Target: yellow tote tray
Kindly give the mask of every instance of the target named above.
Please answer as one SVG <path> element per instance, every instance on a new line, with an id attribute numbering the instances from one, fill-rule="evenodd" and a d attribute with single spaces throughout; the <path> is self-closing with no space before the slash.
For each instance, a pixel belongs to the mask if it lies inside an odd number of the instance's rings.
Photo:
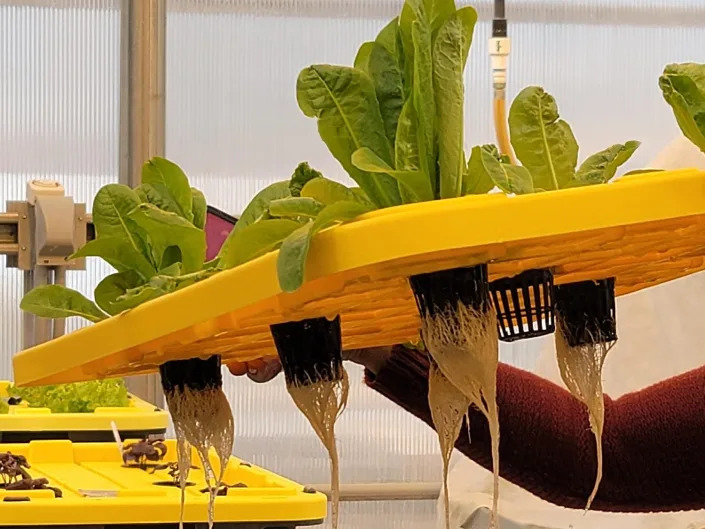
<path id="1" fill-rule="evenodd" d="M 320 316 L 341 315 L 345 348 L 387 345 L 414 340 L 418 334 L 418 315 L 407 279 L 410 275 L 487 262 L 492 280 L 537 268 L 552 268 L 556 284 L 615 276 L 617 295 L 626 294 L 705 269 L 705 171 L 683 170 L 628 176 L 610 184 L 510 197 L 502 194 L 473 196 L 402 206 L 373 212 L 355 221 L 329 229 L 313 238 L 307 268 L 306 283 L 294 294 L 281 293 L 276 276 L 277 251 L 107 320 L 19 353 L 14 359 L 15 379 L 18 384 L 49 384 L 156 371 L 158 365 L 167 361 L 221 353 L 224 361 L 244 361 L 275 354 L 269 324 Z"/>
<path id="2" fill-rule="evenodd" d="M 118 429 L 124 436 L 132 436 L 165 433 L 168 425 L 168 413 L 133 395 L 130 395 L 130 405 L 126 407 L 101 407 L 90 413 L 52 413 L 50 409 L 29 407 L 26 403 L 10 406 L 9 414 L 0 414 L 0 442 L 25 442 L 41 436 L 43 439 L 60 437 L 86 441 L 99 440 L 106 441 L 113 438 L 111 422 L 115 422 Z M 7 397 L 8 381 L 0 381 L 0 398 Z"/>
<path id="3" fill-rule="evenodd" d="M 148 529 L 150 524 L 178 524 L 180 509 L 180 488 L 155 484 L 172 481 L 166 470 L 151 471 L 138 468 L 124 468 L 116 443 L 72 443 L 68 441 L 35 441 L 28 444 L 0 444 L 0 451 L 28 457 L 32 479 L 47 477 L 50 486 L 58 487 L 64 496 L 59 499 L 49 490 L 15 491 L 0 490 L 0 527 L 39 526 L 119 525 L 123 527 L 138 524 Z M 265 470 L 231 457 L 223 481 L 229 485 L 243 484 L 247 487 L 228 489 L 228 495 L 215 498 L 215 523 L 243 524 L 246 528 L 267 527 L 290 528 L 318 523 L 326 517 L 327 500 L 324 494 L 304 491 L 304 487 Z M 188 523 L 206 523 L 207 517 L 208 494 L 200 491 L 206 488 L 203 472 L 201 468 L 190 471 L 189 480 L 195 485 L 187 487 L 184 521 Z M 176 442 L 168 439 L 165 462 L 176 461 Z M 195 451 L 192 457 L 194 465 L 201 467 Z M 26 501 L 6 501 L 7 496 Z"/>

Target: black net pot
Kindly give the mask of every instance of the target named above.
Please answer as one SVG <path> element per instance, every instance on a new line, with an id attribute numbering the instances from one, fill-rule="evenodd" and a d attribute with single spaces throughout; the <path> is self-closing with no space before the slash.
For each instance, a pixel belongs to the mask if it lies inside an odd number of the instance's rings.
<path id="1" fill-rule="evenodd" d="M 286 379 L 287 384 L 308 385 L 323 380 L 332 381 L 339 380 L 342 375 L 342 344 L 340 316 L 332 320 L 322 317 L 271 325 L 270 328 Z"/>
<path id="2" fill-rule="evenodd" d="M 518 340 L 541 336 L 553 333 L 555 329 L 555 325 L 553 297 L 553 274 L 549 269 L 527 270 L 513 277 L 499 279 L 490 283 L 490 291 L 497 315 L 497 323 L 499 334 L 499 339 L 505 342 L 513 342 Z"/>
<path id="3" fill-rule="evenodd" d="M 490 302 L 487 267 L 486 263 L 471 267 L 465 267 L 422 274 L 411 276 L 409 280 L 421 317 L 433 317 L 457 310 L 459 302 L 479 312 L 486 312 L 490 307 Z"/>
<path id="4" fill-rule="evenodd" d="M 218 389 L 222 387 L 222 382 L 221 359 L 220 355 L 214 355 L 206 359 L 192 358 L 194 359 L 170 361 L 165 363 L 160 366 L 161 381 L 163 389 L 167 393 L 172 392 L 176 389 L 182 391 L 186 388 L 198 391 L 209 389 Z"/>
<path id="5" fill-rule="evenodd" d="M 572 347 L 617 341 L 616 322 L 615 289 L 615 278 L 609 278 L 601 280 L 577 282 L 554 287 L 555 310 L 560 319 L 561 329 L 568 343 Z"/>

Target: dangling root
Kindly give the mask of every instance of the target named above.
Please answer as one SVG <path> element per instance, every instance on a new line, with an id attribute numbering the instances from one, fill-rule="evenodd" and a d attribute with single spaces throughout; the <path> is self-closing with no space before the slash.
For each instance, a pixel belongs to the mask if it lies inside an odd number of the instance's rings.
<path id="1" fill-rule="evenodd" d="M 499 490 L 499 422 L 496 401 L 496 374 L 498 363 L 498 335 L 495 312 L 493 308 L 480 312 L 459 302 L 455 311 L 448 310 L 435 316 L 424 316 L 422 323 L 422 335 L 427 348 L 445 377 L 468 398 L 470 402 L 480 410 L 488 420 L 492 446 L 493 476 L 493 503 L 490 527 L 497 527 L 498 494 Z"/>
<path id="2" fill-rule="evenodd" d="M 325 378 L 306 384 L 287 384 L 288 391 L 296 405 L 308 420 L 329 454 L 331 467 L 331 489 L 332 521 L 333 529 L 337 529 L 338 525 L 339 505 L 339 463 L 335 435 L 335 423 L 347 404 L 349 389 L 349 382 L 346 370 L 341 365 L 339 375 L 333 381 Z"/>
<path id="3" fill-rule="evenodd" d="M 179 470 L 180 502 L 180 507 L 179 528 L 183 529 L 183 524 L 185 501 L 185 495 L 186 485 L 188 481 L 188 473 L 191 467 L 191 446 L 189 443 L 184 437 L 182 432 L 181 434 L 177 433 L 177 462 Z M 182 471 L 187 468 L 186 472 Z"/>
<path id="4" fill-rule="evenodd" d="M 602 384 L 602 371 L 606 355 L 616 342 L 604 342 L 597 337 L 594 343 L 574 346 L 570 346 L 563 331 L 564 327 L 560 323 L 560 315 L 557 315 L 557 322 L 555 335 L 557 359 L 562 379 L 571 393 L 587 407 L 590 427 L 595 437 L 596 445 L 597 471 L 595 484 L 586 504 L 585 511 L 589 510 L 598 490 L 602 477 L 603 456 L 602 449 L 602 436 L 604 424 L 604 400 Z"/>
<path id="5" fill-rule="evenodd" d="M 176 389 L 165 393 L 168 406 L 172 416 L 177 439 L 177 446 L 180 482 L 182 493 L 180 527 L 183 527 L 184 491 L 190 468 L 191 456 L 191 447 L 195 448 L 203 466 L 207 486 L 210 492 L 208 512 L 209 529 L 212 527 L 214 518 L 214 503 L 218 488 L 223 479 L 232 451 L 234 436 L 234 424 L 230 406 L 222 390 L 218 388 L 209 388 L 197 390 L 186 387 L 182 389 Z M 219 464 L 217 471 L 212 464 L 209 455 L 211 447 L 215 451 Z"/>
<path id="6" fill-rule="evenodd" d="M 450 529 L 448 478 L 449 462 L 456 441 L 459 435 L 463 419 L 467 415 L 470 400 L 445 377 L 435 362 L 431 359 L 428 381 L 429 385 L 428 398 L 432 418 L 439 440 L 443 464 L 443 472 L 444 502 L 446 529 Z"/>

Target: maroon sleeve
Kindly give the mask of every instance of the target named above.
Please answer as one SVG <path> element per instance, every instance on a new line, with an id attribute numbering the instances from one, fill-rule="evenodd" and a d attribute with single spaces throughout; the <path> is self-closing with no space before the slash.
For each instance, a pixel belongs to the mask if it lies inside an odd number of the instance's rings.
<path id="1" fill-rule="evenodd" d="M 629 512 L 672 511 L 702 509 L 705 505 L 705 368 L 701 368 L 615 400 L 605 397 L 604 461 L 602 482 L 592 508 L 600 511 Z M 501 363 L 497 375 L 497 397 L 500 421 L 500 473 L 502 477 L 557 505 L 582 509 L 593 487 L 596 471 L 595 443 L 584 407 L 564 389 L 533 374 Z M 432 427 L 427 399 L 428 381 L 428 361 L 424 354 L 401 347 L 395 349 L 387 364 L 376 376 L 367 372 L 367 384 Z M 491 469 L 489 428 L 484 417 L 478 410 L 470 409 L 471 444 L 466 429 L 462 429 L 455 448 L 486 468 Z"/>

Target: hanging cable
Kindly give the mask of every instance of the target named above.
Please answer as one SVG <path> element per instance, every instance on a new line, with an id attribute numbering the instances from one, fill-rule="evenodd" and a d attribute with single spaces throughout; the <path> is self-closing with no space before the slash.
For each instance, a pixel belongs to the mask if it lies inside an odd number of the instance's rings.
<path id="1" fill-rule="evenodd" d="M 504 0 L 494 0 L 494 16 L 492 24 L 492 36 L 489 43 L 492 70 L 493 96 L 493 110 L 494 122 L 499 149 L 501 153 L 508 156 L 513 164 L 515 160 L 509 138 L 507 124 L 506 99 L 507 74 L 508 58 L 510 50 L 510 40 L 508 36 Z"/>

